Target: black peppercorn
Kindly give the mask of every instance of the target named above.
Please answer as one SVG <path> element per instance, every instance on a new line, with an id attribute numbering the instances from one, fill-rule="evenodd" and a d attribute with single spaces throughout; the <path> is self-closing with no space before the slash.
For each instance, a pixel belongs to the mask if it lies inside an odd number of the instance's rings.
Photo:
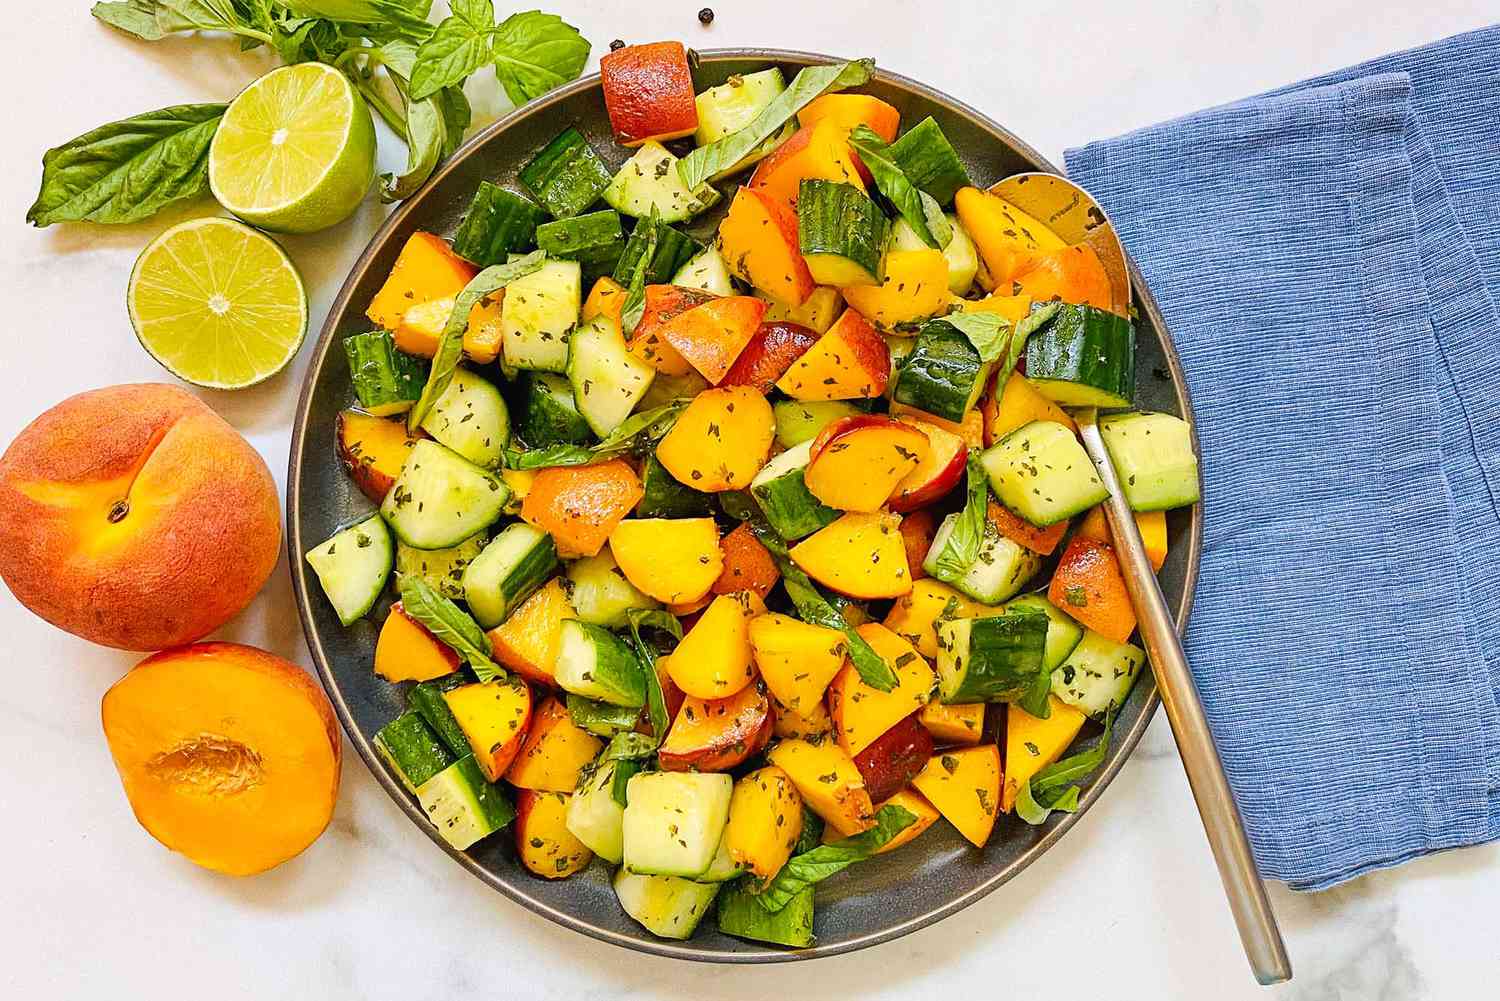
<path id="1" fill-rule="evenodd" d="M 616 51 L 626 46 L 626 43 L 621 39 L 618 38 L 610 42 L 609 47 L 611 51 Z"/>
<path id="2" fill-rule="evenodd" d="M 715 15 L 712 8 L 704 7 L 698 13 L 698 19 L 703 25 L 708 25 L 713 22 Z"/>

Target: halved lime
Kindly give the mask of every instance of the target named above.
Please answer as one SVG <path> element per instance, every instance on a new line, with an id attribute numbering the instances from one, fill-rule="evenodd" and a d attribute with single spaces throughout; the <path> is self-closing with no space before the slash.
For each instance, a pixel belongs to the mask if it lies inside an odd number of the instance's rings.
<path id="1" fill-rule="evenodd" d="M 312 232 L 332 225 L 351 215 L 372 185 L 375 169 L 375 136 L 369 108 L 344 75 L 328 65 L 310 62 L 279 68 L 256 80 L 233 100 L 215 134 L 209 152 L 209 179 L 213 196 L 234 215 L 256 226 L 279 232 Z"/>
<path id="2" fill-rule="evenodd" d="M 213 217 L 186 221 L 163 232 L 142 251 L 133 268 L 127 292 L 128 312 L 138 338 L 147 351 L 172 374 L 195 385 L 219 389 L 238 389 L 263 381 L 282 369 L 296 354 L 304 338 L 309 313 L 302 279 L 288 257 L 270 237 L 232 219 Z"/>

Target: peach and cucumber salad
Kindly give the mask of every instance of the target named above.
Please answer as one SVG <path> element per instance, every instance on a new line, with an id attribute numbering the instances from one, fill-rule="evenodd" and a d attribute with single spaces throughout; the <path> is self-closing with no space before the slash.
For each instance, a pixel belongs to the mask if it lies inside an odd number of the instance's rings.
<path id="1" fill-rule="evenodd" d="M 400 595 L 380 626 L 373 672 L 406 689 L 407 710 L 377 734 L 376 748 L 448 844 L 461 850 L 509 825 L 520 864 L 541 878 L 564 878 L 604 862 L 623 910 L 657 936 L 686 939 L 711 909 L 723 933 L 796 947 L 812 941 L 815 884 L 851 864 L 909 843 L 941 820 L 982 849 L 1003 813 L 1034 824 L 1077 805 L 1078 785 L 1105 757 L 1109 722 L 1145 662 L 1100 503 L 1107 493 L 1077 438 L 1067 407 L 1128 408 L 1134 392 L 1134 334 L 1129 318 L 1108 312 L 1109 282 L 1091 249 L 1066 245 L 1039 221 L 975 186 L 936 122 L 902 123 L 896 107 L 854 90 L 870 78 L 869 62 L 747 73 L 696 93 L 683 46 L 665 43 L 622 48 L 602 59 L 603 87 L 617 140 L 635 150 L 617 171 L 572 127 L 538 151 L 513 188 L 483 182 L 452 239 L 413 233 L 367 311 L 374 330 L 344 340 L 357 404 L 338 419 L 340 459 L 378 510 L 306 554 L 343 623 L 371 615 L 394 572 Z M 1197 500 L 1197 471 L 1187 425 L 1170 415 L 1122 412 L 1100 422 L 1153 556 L 1166 558 L 1165 510 Z M 1064 758 L 1091 720 L 1104 736 Z M 700 215 L 727 203 L 716 229 Z"/>

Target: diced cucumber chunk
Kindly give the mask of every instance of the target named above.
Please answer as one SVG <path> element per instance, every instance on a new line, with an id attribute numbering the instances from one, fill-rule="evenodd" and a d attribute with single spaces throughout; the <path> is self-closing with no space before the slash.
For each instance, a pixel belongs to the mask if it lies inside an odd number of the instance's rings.
<path id="1" fill-rule="evenodd" d="M 538 226 L 547 218 L 547 213 L 539 206 L 522 196 L 482 180 L 453 239 L 453 252 L 482 267 L 501 264 L 509 254 L 527 249 L 535 244 Z"/>
<path id="2" fill-rule="evenodd" d="M 854 184 L 820 179 L 804 179 L 800 182 L 797 209 L 799 248 L 814 281 L 822 286 L 879 285 L 882 258 L 887 240 L 889 222 L 875 201 Z"/>
<path id="3" fill-rule="evenodd" d="M 1132 644 L 1116 642 L 1086 628 L 1082 638 L 1063 664 L 1052 675 L 1052 694 L 1098 720 L 1123 704 L 1145 661 L 1144 650 Z"/>
<path id="4" fill-rule="evenodd" d="M 632 412 L 651 384 L 655 371 L 649 364 L 630 351 L 616 321 L 600 314 L 573 332 L 567 368 L 576 406 L 593 432 L 602 438 L 616 429 Z"/>
<path id="5" fill-rule="evenodd" d="M 306 554 L 306 560 L 316 574 L 325 593 L 343 625 L 349 625 L 365 615 L 380 597 L 393 565 L 394 548 L 389 529 L 377 514 L 341 531 Z"/>
<path id="6" fill-rule="evenodd" d="M 769 69 L 733 77 L 729 82 L 710 88 L 697 95 L 695 100 L 698 117 L 698 127 L 693 139 L 698 146 L 708 145 L 746 127 L 785 89 L 785 81 L 781 69 L 773 67 Z"/>
<path id="7" fill-rule="evenodd" d="M 465 569 L 484 548 L 488 535 L 482 532 L 460 542 L 457 546 L 434 550 L 417 549 L 397 540 L 395 569 L 399 580 L 409 576 L 419 577 L 450 599 L 460 600 L 464 599 L 463 578 Z"/>
<path id="8" fill-rule="evenodd" d="M 742 883 L 733 883 L 722 890 L 717 901 L 717 924 L 720 932 L 742 938 L 798 948 L 806 947 L 813 942 L 814 887 L 809 886 L 796 894 L 778 911 L 768 911 Z"/>
<path id="9" fill-rule="evenodd" d="M 377 732 L 373 741 L 376 750 L 409 792 L 415 794 L 420 786 L 452 764 L 457 759 L 417 711 L 409 710 Z"/>
<path id="10" fill-rule="evenodd" d="M 1084 628 L 1049 601 L 1043 594 L 1035 593 L 1018 596 L 1005 605 L 1007 611 L 1035 611 L 1046 615 L 1049 620 L 1042 663 L 1048 671 L 1052 671 L 1063 663 L 1082 638 Z"/>
<path id="11" fill-rule="evenodd" d="M 608 169 L 576 127 L 570 126 L 548 143 L 519 173 L 520 181 L 554 217 L 561 219 L 578 215 L 596 201 L 610 180 Z"/>
<path id="12" fill-rule="evenodd" d="M 540 448 L 556 444 L 584 444 L 591 440 L 592 434 L 587 423 L 577 409 L 571 385 L 563 374 L 545 372 L 533 372 L 528 374 L 523 390 L 523 411 L 520 424 L 520 433 L 531 448 Z"/>
<path id="13" fill-rule="evenodd" d="M 349 336 L 343 340 L 343 345 L 350 369 L 350 378 L 362 409 L 375 416 L 387 416 L 407 412 L 419 397 L 426 381 L 429 366 L 427 360 L 402 352 L 396 348 L 392 334 L 385 330 Z"/>
<path id="14" fill-rule="evenodd" d="M 452 380 L 421 423 L 421 427 L 439 442 L 480 467 L 492 468 L 499 464 L 510 438 L 510 420 L 507 406 L 498 389 L 485 378 L 460 367 L 453 374 Z"/>
<path id="15" fill-rule="evenodd" d="M 469 753 L 472 747 L 444 697 L 445 693 L 469 683 L 462 673 L 455 673 L 444 677 L 416 684 L 407 694 L 408 706 L 419 713 L 431 729 L 456 757 Z"/>
<path id="16" fill-rule="evenodd" d="M 1004 506 L 1033 525 L 1049 526 L 1086 510 L 1108 497 L 1108 491 L 1090 458 L 1069 428 L 1053 421 L 1033 421 L 1012 431 L 982 454 L 981 461 L 996 496 Z"/>
<path id="17" fill-rule="evenodd" d="M 687 262 L 672 278 L 672 284 L 684 288 L 698 289 L 722 296 L 729 296 L 735 293 L 726 264 L 716 246 L 712 244 Z"/>
<path id="18" fill-rule="evenodd" d="M 633 873 L 693 877 L 705 872 L 712 863 L 727 822 L 734 779 L 725 773 L 657 772 L 634 775 L 629 781 L 624 819 L 624 867 Z"/>
<path id="19" fill-rule="evenodd" d="M 448 844 L 458 850 L 466 850 L 475 843 L 507 825 L 514 817 L 514 809 L 502 790 L 487 781 L 472 754 L 468 754 L 422 784 L 416 791 L 417 799 L 425 814 Z"/>
<path id="20" fill-rule="evenodd" d="M 556 683 L 566 691 L 586 698 L 638 709 L 646 703 L 646 680 L 632 649 L 621 639 L 602 627 L 575 620 L 564 620 L 561 625 L 560 644 L 554 672 Z"/>
<path id="21" fill-rule="evenodd" d="M 705 871 L 694 878 L 697 882 L 712 883 L 722 883 L 741 875 L 745 870 L 731 858 L 724 838 L 722 836 L 712 861 Z"/>
<path id="22" fill-rule="evenodd" d="M 567 366 L 570 337 L 579 320 L 582 291 L 581 265 L 576 261 L 549 260 L 538 270 L 514 280 L 506 287 L 501 306 L 502 355 L 509 368 L 516 369 L 564 372 Z"/>
<path id="23" fill-rule="evenodd" d="M 929 575 L 954 587 L 958 590 L 984 604 L 996 605 L 1017 594 L 1041 567 L 1041 557 L 1001 534 L 992 522 L 986 521 L 979 557 L 961 574 L 950 573 L 941 566 L 938 559 L 958 518 L 958 514 L 949 514 L 940 525 L 922 566 Z"/>
<path id="24" fill-rule="evenodd" d="M 500 625 L 514 608 L 545 582 L 559 564 L 555 544 L 550 535 L 526 523 L 517 522 L 508 526 L 494 537 L 468 566 L 463 577 L 464 594 L 471 613 L 481 627 L 488 629 Z"/>
<path id="25" fill-rule="evenodd" d="M 411 546 L 421 549 L 442 549 L 455 546 L 485 529 L 499 518 L 511 493 L 500 477 L 475 465 L 436 441 L 423 439 L 414 445 L 395 483 L 382 504 L 381 515 L 399 539 Z"/>
<path id="26" fill-rule="evenodd" d="M 602 859 L 617 864 L 623 859 L 623 826 L 624 808 L 613 796 L 614 785 L 623 774 L 626 781 L 639 769 L 639 762 L 624 760 L 604 760 L 585 770 L 579 785 L 569 802 L 565 823 L 570 832 Z"/>
<path id="27" fill-rule="evenodd" d="M 1135 340 L 1133 327 L 1127 318 L 1092 306 L 1063 304 L 1040 329 L 1032 333 L 1026 344 L 1026 377 L 1038 391 L 1060 405 L 1076 407 L 1089 406 L 1112 408 L 1129 406 L 1134 393 L 1135 377 Z"/>
<path id="28" fill-rule="evenodd" d="M 682 182 L 677 167 L 679 159 L 657 141 L 644 142 L 619 170 L 603 193 L 605 202 L 623 214 L 638 218 L 649 216 L 654 211 L 662 222 L 668 223 L 685 221 L 715 204 L 720 198 L 718 191 L 706 183 L 691 192 Z"/>
<path id="29" fill-rule="evenodd" d="M 580 621 L 615 629 L 628 626 L 628 614 L 631 610 L 660 608 L 660 603 L 637 589 L 626 578 L 606 545 L 598 554 L 571 562 L 565 569 L 565 583 L 570 601 Z"/>
<path id="30" fill-rule="evenodd" d="M 595 276 L 611 273 L 616 264 L 625 245 L 625 237 L 619 214 L 611 209 L 604 209 L 591 213 L 541 224 L 536 229 L 536 244 L 549 258 L 578 261 L 586 275 Z"/>
<path id="31" fill-rule="evenodd" d="M 1048 621 L 1045 615 L 1029 610 L 1009 614 L 979 618 L 940 619 L 937 626 L 938 654 L 936 661 L 941 702 L 952 704 L 1016 700 L 1027 692 L 1044 671 L 1043 660 Z"/>
<path id="32" fill-rule="evenodd" d="M 1197 503 L 1200 495 L 1198 461 L 1193 448 L 1191 428 L 1182 418 L 1162 413 L 1131 413 L 1101 417 L 1098 425 L 1130 506 L 1137 511 L 1163 510 Z"/>
<path id="33" fill-rule="evenodd" d="M 658 937 L 681 940 L 690 937 L 718 894 L 720 885 L 701 883 L 669 876 L 635 874 L 623 867 L 614 874 L 613 887 L 621 907 L 629 916 Z"/>
<path id="34" fill-rule="evenodd" d="M 804 402 L 781 400 L 772 405 L 777 439 L 783 448 L 790 449 L 815 438 L 824 426 L 839 418 L 856 414 L 861 412 L 859 408 L 845 401 L 822 401 Z"/>
<path id="35" fill-rule="evenodd" d="M 994 362 L 985 362 L 963 333 L 945 320 L 937 319 L 928 322 L 921 329 L 911 352 L 902 362 L 892 393 L 893 400 L 954 422 L 962 422 L 967 412 L 973 408 L 990 380 Z"/>
<path id="36" fill-rule="evenodd" d="M 626 288 L 630 287 L 635 274 L 654 238 L 656 249 L 650 260 L 646 262 L 645 284 L 660 284 L 669 282 L 672 276 L 702 249 L 693 239 L 660 219 L 653 221 L 647 216 L 637 222 L 616 265 L 613 278 Z"/>
<path id="37" fill-rule="evenodd" d="M 771 459 L 751 481 L 750 492 L 773 529 L 788 541 L 803 538 L 838 519 L 841 513 L 818 500 L 805 486 L 805 472 L 810 460 L 812 440 L 805 440 Z"/>

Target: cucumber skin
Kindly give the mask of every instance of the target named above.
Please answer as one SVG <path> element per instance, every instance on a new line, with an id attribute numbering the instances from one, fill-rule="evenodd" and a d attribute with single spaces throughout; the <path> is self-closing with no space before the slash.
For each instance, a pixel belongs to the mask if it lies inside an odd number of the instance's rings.
<path id="1" fill-rule="evenodd" d="M 1135 384 L 1135 340 L 1133 327 L 1127 318 L 1094 307 L 1066 304 L 1042 328 L 1031 335 L 1026 344 L 1026 373 L 1028 379 L 1074 383 L 1110 395 L 1116 402 L 1103 405 L 1125 406 L 1133 399 Z"/>
<path id="2" fill-rule="evenodd" d="M 608 169 L 577 129 L 570 126 L 551 141 L 520 171 L 519 177 L 522 183 L 555 218 L 561 219 L 576 216 L 599 199 L 612 178 Z"/>
<path id="3" fill-rule="evenodd" d="M 911 352 L 900 367 L 893 394 L 893 400 L 960 424 L 979 395 L 993 366 L 982 361 L 978 353 L 963 334 L 946 322 L 935 320 L 924 325 Z"/>
<path id="4" fill-rule="evenodd" d="M 486 780 L 473 755 L 469 752 L 417 790 L 417 795 L 425 813 L 438 829 L 439 833 L 450 846 L 464 851 L 479 840 L 503 828 L 514 819 L 515 813 L 513 806 L 500 788 Z M 477 838 L 463 843 L 453 840 L 450 827 L 432 820 L 433 809 L 428 805 L 429 796 L 423 794 L 431 788 L 429 784 L 451 770 L 456 771 L 456 781 L 473 794 L 473 805 L 484 828 Z"/>
<path id="5" fill-rule="evenodd" d="M 642 518 L 660 518 L 675 519 L 707 516 L 712 513 L 712 499 L 710 495 L 682 484 L 665 469 L 653 452 L 647 458 L 642 471 L 642 497 L 635 510 L 635 516 Z"/>
<path id="6" fill-rule="evenodd" d="M 362 409 L 376 416 L 389 416 L 406 411 L 419 399 L 427 378 L 429 364 L 425 359 L 404 353 L 395 347 L 393 335 L 385 330 L 347 336 L 343 341 L 343 348 L 349 365 L 351 382 Z"/>
<path id="7" fill-rule="evenodd" d="M 873 284 L 877 284 L 889 222 L 874 201 L 852 184 L 816 179 L 805 179 L 800 182 L 797 207 L 799 248 L 803 256 L 826 254 L 841 258 L 863 270 Z"/>
<path id="8" fill-rule="evenodd" d="M 646 269 L 645 284 L 668 284 L 674 274 L 699 252 L 700 248 L 691 238 L 659 220 L 656 224 L 657 236 L 657 249 Z M 637 265 L 649 246 L 652 224 L 648 217 L 637 222 L 615 267 L 613 278 L 623 286 L 629 288 Z"/>
<path id="9" fill-rule="evenodd" d="M 930 195 L 942 205 L 951 203 L 958 189 L 972 184 L 965 168 L 945 134 L 932 118 L 928 117 L 915 125 L 890 146 L 891 156 L 912 184 Z"/>
<path id="10" fill-rule="evenodd" d="M 537 243 L 537 227 L 547 219 L 547 213 L 544 209 L 522 196 L 487 181 L 481 181 L 453 240 L 453 253 L 481 267 L 504 263 L 508 254 L 523 251 Z"/>
<path id="11" fill-rule="evenodd" d="M 577 726 L 598 736 L 608 739 L 620 732 L 633 729 L 640 717 L 640 709 L 620 706 L 568 692 L 565 701 L 569 716 Z"/>
<path id="12" fill-rule="evenodd" d="M 500 625 L 516 607 L 545 582 L 559 564 L 555 543 L 550 535 L 540 532 L 523 522 L 515 522 L 494 537 L 469 565 L 464 574 L 464 590 L 471 612 L 482 629 L 490 629 Z M 491 548 L 504 545 L 508 533 L 517 532 L 540 536 L 525 551 L 521 557 L 513 562 L 493 585 L 501 600 L 497 615 L 481 615 L 479 607 L 485 604 L 482 589 L 486 583 L 480 575 L 491 573 L 485 555 Z M 471 591 L 470 574 L 474 580 Z"/>
<path id="13" fill-rule="evenodd" d="M 1049 620 L 1044 649 L 1043 667 L 1050 672 L 1059 667 L 1082 639 L 1084 628 L 1040 593 L 1033 593 L 1020 596 L 1009 601 L 1005 606 L 1006 612 L 1032 610 L 1046 616 Z"/>
<path id="14" fill-rule="evenodd" d="M 782 538 L 788 541 L 801 539 L 836 521 L 841 516 L 840 512 L 823 504 L 807 489 L 802 473 L 790 473 L 757 487 L 752 487 L 751 492 L 766 519 Z"/>
<path id="15" fill-rule="evenodd" d="M 939 626 L 939 661 L 958 660 L 959 682 L 953 686 L 949 672 L 940 670 L 941 700 L 945 705 L 1014 700 L 1027 692 L 1044 672 L 1043 659 L 1048 620 L 1042 612 L 1024 611 L 1010 614 L 969 620 L 967 649 L 954 649 L 952 633 L 944 624 Z"/>
<path id="16" fill-rule="evenodd" d="M 570 406 L 558 399 L 558 387 L 566 391 L 570 403 L 572 399 L 572 388 L 566 377 L 553 373 L 532 372 L 528 375 L 523 392 L 523 409 L 521 419 L 521 433 L 527 444 L 534 449 L 556 444 L 586 444 L 594 438 L 587 423 L 574 406 Z"/>
<path id="17" fill-rule="evenodd" d="M 590 692 L 572 692 L 583 697 L 638 710 L 646 703 L 646 681 L 633 651 L 625 642 L 603 627 L 576 620 L 566 620 L 562 630 L 581 633 L 594 652 L 594 665 L 591 670 L 592 678 L 584 679 L 588 685 L 598 686 L 598 690 Z M 560 656 L 557 673 L 559 686 L 563 688 L 562 665 Z"/>
<path id="18" fill-rule="evenodd" d="M 535 230 L 535 245 L 552 258 L 578 261 L 582 266 L 587 279 L 612 272 L 626 244 L 619 213 L 612 209 L 603 209 L 586 214 L 542 223 Z"/>
<path id="19" fill-rule="evenodd" d="M 438 737 L 456 757 L 471 753 L 470 743 L 443 697 L 443 693 L 469 683 L 469 679 L 459 672 L 446 677 L 416 684 L 408 693 L 407 700 L 409 707 L 419 713 L 423 719 Z"/>
<path id="20" fill-rule="evenodd" d="M 377 732 L 373 741 L 377 750 L 396 774 L 408 791 L 414 794 L 419 786 L 458 760 L 417 711 L 409 709 Z"/>

